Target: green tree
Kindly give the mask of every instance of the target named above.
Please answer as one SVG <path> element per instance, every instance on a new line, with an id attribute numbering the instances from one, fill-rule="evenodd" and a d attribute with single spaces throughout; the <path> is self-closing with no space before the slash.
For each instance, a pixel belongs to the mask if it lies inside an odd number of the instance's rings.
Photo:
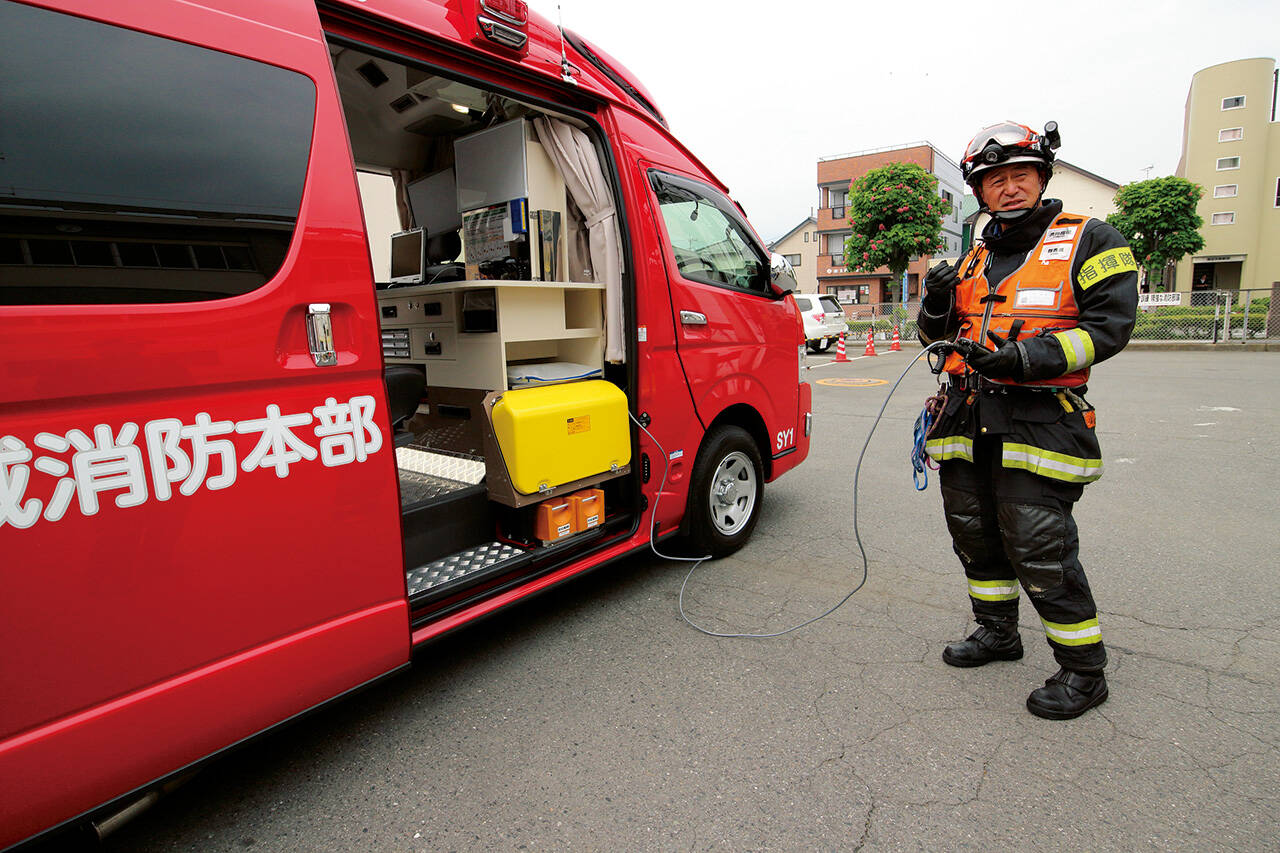
<path id="1" fill-rule="evenodd" d="M 1186 255 L 1199 251 L 1205 244 L 1199 230 L 1204 221 L 1197 211 L 1197 204 L 1203 193 L 1203 188 L 1195 183 L 1179 177 L 1165 177 L 1126 184 L 1113 197 L 1118 210 L 1107 217 L 1107 222 L 1115 227 L 1129 242 L 1137 262 L 1144 270 L 1147 281 L 1159 285 L 1163 280 L 1164 270 Z"/>
<path id="2" fill-rule="evenodd" d="M 888 267 L 895 283 L 900 281 L 912 257 L 944 251 L 946 246 L 940 241 L 942 217 L 950 213 L 950 204 L 939 197 L 937 179 L 917 164 L 892 163 L 868 172 L 851 183 L 849 197 L 851 236 L 845 240 L 845 264 L 857 271 L 870 272 L 882 266 Z"/>

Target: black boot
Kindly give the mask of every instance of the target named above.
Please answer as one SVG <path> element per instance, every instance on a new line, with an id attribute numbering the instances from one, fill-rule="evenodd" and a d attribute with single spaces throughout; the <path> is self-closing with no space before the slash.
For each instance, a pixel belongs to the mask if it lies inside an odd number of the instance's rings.
<path id="1" fill-rule="evenodd" d="M 1023 655 L 1023 647 L 1015 626 L 1010 626 L 1004 630 L 983 624 L 967 639 L 947 645 L 942 654 L 943 662 L 956 667 L 974 667 L 998 660 L 1019 660 Z"/>
<path id="2" fill-rule="evenodd" d="M 1047 680 L 1045 686 L 1032 691 L 1027 700 L 1027 707 L 1030 712 L 1043 718 L 1059 720 L 1071 719 L 1081 715 L 1091 708 L 1101 704 L 1108 698 L 1108 690 L 1104 676 L 1101 672 L 1093 673 L 1080 673 L 1063 668 Z"/>

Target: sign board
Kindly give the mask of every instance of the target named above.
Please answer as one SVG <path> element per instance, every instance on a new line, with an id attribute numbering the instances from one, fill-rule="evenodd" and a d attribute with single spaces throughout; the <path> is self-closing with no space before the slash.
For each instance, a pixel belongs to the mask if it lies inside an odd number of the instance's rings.
<path id="1" fill-rule="evenodd" d="M 1168 305 L 1179 306 L 1182 304 L 1182 293 L 1178 292 L 1166 292 L 1162 293 L 1140 293 L 1138 296 L 1138 305 L 1142 308 L 1157 306 L 1164 306 Z"/>

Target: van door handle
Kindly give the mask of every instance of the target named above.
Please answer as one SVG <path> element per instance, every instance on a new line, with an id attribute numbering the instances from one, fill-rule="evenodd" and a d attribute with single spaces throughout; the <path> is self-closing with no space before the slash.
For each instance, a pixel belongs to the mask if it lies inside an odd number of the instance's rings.
<path id="1" fill-rule="evenodd" d="M 707 325 L 707 316 L 701 313 L 687 310 L 680 311 L 680 320 L 682 325 Z"/>
<path id="2" fill-rule="evenodd" d="M 333 366 L 338 364 L 334 345 L 329 303 L 314 303 L 307 306 L 306 327 L 310 353 L 316 366 Z"/>

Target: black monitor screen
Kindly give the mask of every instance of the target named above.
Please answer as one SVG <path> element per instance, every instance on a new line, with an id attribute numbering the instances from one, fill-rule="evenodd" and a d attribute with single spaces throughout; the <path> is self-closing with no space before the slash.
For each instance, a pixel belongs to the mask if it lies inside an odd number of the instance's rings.
<path id="1" fill-rule="evenodd" d="M 423 253 L 424 233 L 421 228 L 391 235 L 391 252 L 390 277 L 393 282 L 414 282 L 421 281 L 423 270 Z"/>

